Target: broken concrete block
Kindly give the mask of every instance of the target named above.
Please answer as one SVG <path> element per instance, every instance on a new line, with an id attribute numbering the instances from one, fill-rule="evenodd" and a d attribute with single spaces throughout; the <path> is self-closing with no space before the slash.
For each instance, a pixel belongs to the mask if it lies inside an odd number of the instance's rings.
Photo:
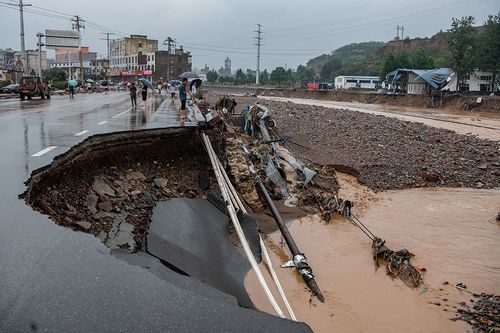
<path id="1" fill-rule="evenodd" d="M 115 195 L 115 190 L 101 177 L 96 177 L 98 176 L 94 177 L 94 183 L 92 186 L 93 190 L 100 196 L 102 197 L 105 195 L 114 197 Z"/>

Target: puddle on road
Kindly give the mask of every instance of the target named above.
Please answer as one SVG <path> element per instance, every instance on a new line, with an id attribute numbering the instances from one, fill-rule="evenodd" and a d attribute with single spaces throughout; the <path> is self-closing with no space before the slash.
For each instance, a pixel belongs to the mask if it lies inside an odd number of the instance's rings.
<path id="1" fill-rule="evenodd" d="M 471 331 L 470 327 L 462 321 L 451 321 L 460 301 L 470 303 L 471 295 L 453 288 L 454 284 L 461 282 L 467 285 L 467 289 L 476 292 L 500 293 L 500 226 L 494 219 L 500 208 L 500 192 L 495 190 L 449 189 L 417 189 L 385 192 L 376 194 L 356 183 L 351 176 L 339 176 L 342 184 L 350 183 L 340 196 L 351 197 L 361 203 L 362 219 L 376 234 L 386 239 L 389 248 L 396 250 L 407 248 L 416 255 L 414 263 L 427 269 L 424 279 L 426 286 L 412 291 L 399 280 L 392 280 L 386 275 L 384 266 L 377 269 L 372 260 L 371 243 L 357 228 L 338 216 L 330 224 L 320 223 L 318 216 L 310 216 L 296 220 L 289 225 L 292 234 L 301 250 L 306 254 L 327 301 L 323 304 L 314 298 L 310 301 L 310 294 L 295 271 L 278 267 L 290 256 L 280 234 L 276 232 L 268 236 L 265 241 L 269 248 L 275 268 L 298 319 L 309 324 L 315 332 L 351 331 L 362 332 L 458 332 Z M 252 299 L 258 309 L 273 313 L 267 301 L 259 288 L 253 273 L 248 274 L 246 284 Z M 450 285 L 443 285 L 443 281 L 449 281 Z M 430 303 L 439 302 L 439 306 Z"/>

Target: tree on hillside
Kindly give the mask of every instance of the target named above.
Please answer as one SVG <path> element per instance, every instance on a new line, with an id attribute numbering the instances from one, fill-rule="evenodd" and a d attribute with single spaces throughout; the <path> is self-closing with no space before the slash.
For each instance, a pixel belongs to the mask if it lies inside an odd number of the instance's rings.
<path id="1" fill-rule="evenodd" d="M 422 48 L 420 48 L 412 54 L 410 55 L 410 59 L 411 67 L 415 69 L 431 69 L 435 67 L 435 65 L 433 57 L 431 56 L 429 52 Z"/>
<path id="2" fill-rule="evenodd" d="M 326 81 L 330 81 L 331 80 L 336 76 L 340 74 L 341 74 L 340 71 L 342 67 L 342 61 L 339 57 L 334 57 L 326 63 L 322 68 L 320 74 L 321 79 Z"/>
<path id="3" fill-rule="evenodd" d="M 269 75 L 267 71 L 267 69 L 265 69 L 262 73 L 261 71 L 259 78 L 260 84 L 265 85 L 269 84 Z"/>
<path id="4" fill-rule="evenodd" d="M 218 73 L 214 70 L 210 70 L 207 74 L 207 81 L 211 83 L 213 83 L 217 81 L 219 77 Z"/>
<path id="5" fill-rule="evenodd" d="M 314 79 L 315 74 L 313 70 L 302 65 L 300 65 L 297 67 L 296 74 L 297 80 L 301 81 L 302 83 L 307 82 L 315 80 Z"/>
<path id="6" fill-rule="evenodd" d="M 270 80 L 273 84 L 282 85 L 287 82 L 287 75 L 286 70 L 282 67 L 277 67 L 272 71 L 270 76 Z"/>
<path id="7" fill-rule="evenodd" d="M 51 80 L 55 82 L 58 81 L 66 81 L 67 77 L 67 73 L 63 70 L 59 68 L 53 68 L 48 70 L 43 73 L 43 76 L 49 80 Z"/>
<path id="8" fill-rule="evenodd" d="M 237 70 L 235 77 L 235 83 L 237 84 L 241 84 L 245 83 L 246 77 L 246 76 L 242 69 L 241 68 Z"/>
<path id="9" fill-rule="evenodd" d="M 475 58 L 474 60 L 476 41 L 476 33 L 473 26 L 475 17 L 469 16 L 461 19 L 453 18 L 451 27 L 448 31 L 447 39 L 451 56 L 451 65 L 457 76 L 457 85 L 456 89 L 458 90 L 461 82 L 463 82 L 464 78 L 474 72 L 474 66 Z"/>
<path id="10" fill-rule="evenodd" d="M 500 12 L 494 16 L 489 16 L 484 25 L 484 30 L 479 35 L 478 42 L 477 67 L 482 70 L 492 72 L 492 82 L 491 80 L 492 91 L 495 91 L 496 84 L 498 80 L 498 76 L 500 69 Z"/>
<path id="11" fill-rule="evenodd" d="M 408 54 L 405 52 L 395 53 L 390 53 L 385 57 L 382 65 L 382 69 L 380 75 L 382 81 L 388 73 L 397 69 L 406 68 L 412 67 L 411 66 Z"/>

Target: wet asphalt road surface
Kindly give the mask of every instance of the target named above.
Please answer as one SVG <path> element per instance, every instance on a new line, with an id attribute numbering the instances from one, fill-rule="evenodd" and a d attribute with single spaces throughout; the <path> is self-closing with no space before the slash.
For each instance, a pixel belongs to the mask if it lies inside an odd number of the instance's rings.
<path id="1" fill-rule="evenodd" d="M 174 105 L 169 99 L 162 103 L 153 97 L 148 100 L 149 105 L 144 109 L 140 100 L 137 109 L 131 109 L 128 95 L 123 92 L 112 92 L 108 94 L 78 94 L 71 100 L 66 96 L 54 96 L 49 100 L 34 99 L 30 101 L 8 100 L 0 101 L 0 147 L 3 156 L 0 160 L 2 185 L 0 189 L 0 332 L 53 331 L 78 332 L 101 331 L 111 332 L 118 331 L 215 331 L 308 331 L 308 327 L 237 306 L 235 299 L 211 290 L 198 281 L 164 269 L 151 256 L 141 260 L 135 265 L 120 259 L 121 253 L 112 253 L 96 237 L 80 232 L 76 232 L 56 225 L 46 216 L 34 211 L 17 196 L 26 190 L 24 184 L 32 171 L 50 163 L 54 157 L 66 151 L 89 136 L 100 133 L 148 128 L 180 126 Z M 187 121 L 183 126 L 194 126 Z M 142 266 L 149 259 L 150 265 Z"/>

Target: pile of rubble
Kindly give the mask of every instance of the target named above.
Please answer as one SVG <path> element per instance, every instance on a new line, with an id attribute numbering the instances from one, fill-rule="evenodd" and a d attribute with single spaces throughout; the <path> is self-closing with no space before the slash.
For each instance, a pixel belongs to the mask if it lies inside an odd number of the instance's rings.
<path id="1" fill-rule="evenodd" d="M 473 328 L 474 332 L 496 332 L 500 331 L 500 296 L 489 294 L 482 293 L 484 294 L 478 295 L 479 299 L 470 306 L 464 303 L 462 303 L 463 308 L 457 310 L 457 317 L 453 318 L 453 320 L 462 320 L 468 322 Z"/>
<path id="2" fill-rule="evenodd" d="M 409 122 L 387 117 L 352 111 L 282 102 L 259 100 L 257 97 L 237 97 L 239 109 L 243 108 L 245 104 L 251 105 L 258 101 L 269 106 L 273 113 L 279 135 L 284 138 L 301 157 L 319 164 L 353 170 L 361 183 L 375 190 L 382 190 L 440 186 L 457 187 L 490 188 L 500 187 L 500 174 L 499 147 L 497 142 L 480 139 L 474 136 L 460 135 L 448 130 L 432 127 L 416 122 Z M 212 103 L 214 98 L 208 94 L 206 99 Z"/>

